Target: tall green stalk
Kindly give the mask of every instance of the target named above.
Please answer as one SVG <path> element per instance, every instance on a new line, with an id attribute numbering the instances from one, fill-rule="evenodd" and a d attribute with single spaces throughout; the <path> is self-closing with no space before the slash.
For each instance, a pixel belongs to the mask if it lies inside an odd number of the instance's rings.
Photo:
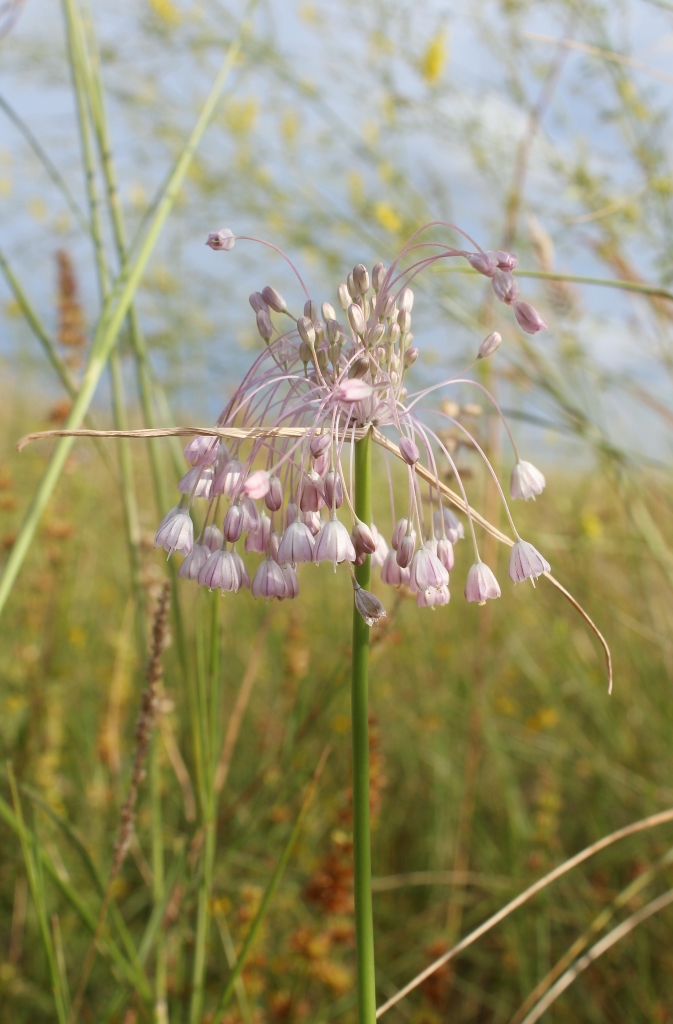
<path id="1" fill-rule="evenodd" d="M 359 1024 L 376 1024 L 374 949 L 371 878 L 368 681 L 369 653 L 369 628 L 354 606 L 353 613 L 352 677 L 353 800 L 354 880 L 358 1010 Z M 355 444 L 354 466 L 355 476 L 355 511 L 358 518 L 367 524 L 371 524 L 371 432 Z M 357 582 L 365 589 L 369 589 L 371 569 L 369 555 L 355 571 Z"/>

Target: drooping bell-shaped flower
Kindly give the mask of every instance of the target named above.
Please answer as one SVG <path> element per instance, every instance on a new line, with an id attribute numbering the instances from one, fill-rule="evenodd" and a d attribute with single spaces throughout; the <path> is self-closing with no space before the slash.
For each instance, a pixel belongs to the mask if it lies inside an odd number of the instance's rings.
<path id="1" fill-rule="evenodd" d="M 197 498 L 202 497 L 206 499 L 210 497 L 214 474 L 213 469 L 209 466 L 196 465 L 188 471 L 178 484 L 178 489 L 180 493 L 187 494 Z"/>
<path id="2" fill-rule="evenodd" d="M 231 498 L 238 489 L 244 474 L 243 465 L 238 459 L 230 459 L 215 478 L 211 491 L 212 495 L 225 494 Z"/>
<path id="3" fill-rule="evenodd" d="M 218 456 L 219 445 L 217 438 L 202 435 L 198 435 L 187 444 L 184 449 L 184 456 L 192 466 L 204 465 L 209 466 L 214 464 Z"/>
<path id="4" fill-rule="evenodd" d="M 244 514 L 243 529 L 255 531 L 259 528 L 260 518 L 259 512 L 252 498 L 245 496 L 241 498 L 241 505 Z"/>
<path id="5" fill-rule="evenodd" d="M 245 549 L 246 553 L 250 553 L 265 554 L 270 533 L 271 521 L 265 513 L 262 513 L 257 531 L 248 531 L 245 542 Z"/>
<path id="6" fill-rule="evenodd" d="M 222 547 L 224 538 L 222 531 L 214 524 L 209 526 L 204 530 L 203 537 L 203 543 L 211 553 L 218 551 Z"/>
<path id="7" fill-rule="evenodd" d="M 195 543 L 191 552 L 187 554 L 182 563 L 178 572 L 178 577 L 186 579 L 197 580 L 201 569 L 207 560 L 211 552 L 205 544 Z"/>
<path id="8" fill-rule="evenodd" d="M 509 576 L 515 584 L 528 579 L 534 580 L 546 572 L 550 572 L 550 565 L 531 543 L 518 539 L 512 549 L 509 564 Z"/>
<path id="9" fill-rule="evenodd" d="M 286 529 L 280 542 L 278 553 L 278 562 L 283 563 L 299 563 L 313 561 L 315 542 L 309 529 L 303 521 L 296 519 Z"/>
<path id="10" fill-rule="evenodd" d="M 251 590 L 254 597 L 275 598 L 284 598 L 286 594 L 287 584 L 280 565 L 272 559 L 266 558 L 259 565 L 252 582 Z"/>
<path id="11" fill-rule="evenodd" d="M 170 554 L 176 551 L 184 555 L 189 554 L 193 546 L 193 524 L 188 511 L 178 506 L 165 517 L 156 534 L 154 543 L 155 547 L 162 546 Z"/>
<path id="12" fill-rule="evenodd" d="M 386 557 L 381 572 L 381 580 L 388 585 L 397 587 L 409 583 L 410 571 L 408 567 L 403 568 L 398 564 L 395 550 L 391 548 Z"/>
<path id="13" fill-rule="evenodd" d="M 417 607 L 435 607 L 448 604 L 450 600 L 450 594 L 448 586 L 442 586 L 440 587 L 418 592 L 416 597 Z"/>
<path id="14" fill-rule="evenodd" d="M 296 598 L 299 592 L 299 587 L 297 575 L 293 567 L 290 565 L 285 564 L 280 566 L 285 582 L 286 587 L 284 595 L 286 599 L 292 599 Z"/>
<path id="15" fill-rule="evenodd" d="M 205 586 L 210 590 L 220 589 L 224 592 L 237 592 L 240 586 L 241 581 L 239 568 L 231 552 L 223 548 L 211 554 L 199 573 L 198 581 L 200 585 Z"/>
<path id="16" fill-rule="evenodd" d="M 449 573 L 429 547 L 425 544 L 414 555 L 410 568 L 410 588 L 415 592 L 422 592 L 448 585 L 449 579 Z"/>
<path id="17" fill-rule="evenodd" d="M 495 599 L 501 596 L 500 588 L 496 578 L 492 571 L 486 564 L 480 560 L 472 565 L 468 573 L 465 589 L 465 597 L 468 602 L 476 602 L 482 605 L 489 599 Z"/>
<path id="18" fill-rule="evenodd" d="M 510 481 L 510 492 L 513 499 L 522 499 L 527 500 L 541 494 L 546 484 L 545 476 L 530 462 L 519 460 L 513 468 Z"/>
<path id="19" fill-rule="evenodd" d="M 334 515 L 329 521 L 324 523 L 316 542 L 314 553 L 314 560 L 317 564 L 325 560 L 333 563 L 336 570 L 336 565 L 344 561 L 355 562 L 356 554 L 353 544 L 346 528 Z"/>

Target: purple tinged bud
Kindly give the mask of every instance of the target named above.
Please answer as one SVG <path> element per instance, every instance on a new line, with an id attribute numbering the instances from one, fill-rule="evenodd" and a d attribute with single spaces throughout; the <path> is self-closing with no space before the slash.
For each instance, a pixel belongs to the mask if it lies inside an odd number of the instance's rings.
<path id="1" fill-rule="evenodd" d="M 280 313 L 284 312 L 287 308 L 286 302 L 280 293 L 271 286 L 266 286 L 262 291 L 262 297 L 268 306 L 276 312 Z"/>
<path id="2" fill-rule="evenodd" d="M 180 554 L 187 555 L 193 548 L 193 524 L 188 511 L 177 506 L 167 514 L 162 521 L 155 537 L 154 546 L 162 546 L 170 554 L 177 550 Z"/>
<path id="3" fill-rule="evenodd" d="M 379 292 L 384 282 L 387 273 L 385 265 L 379 262 L 374 267 L 372 273 L 372 284 L 375 291 L 377 294 Z"/>
<path id="4" fill-rule="evenodd" d="M 230 229 L 226 228 L 222 228 L 217 232 L 209 233 L 206 243 L 212 249 L 218 251 L 231 251 L 235 243 L 235 237 Z"/>
<path id="5" fill-rule="evenodd" d="M 286 529 L 281 539 L 278 552 L 278 562 L 283 563 L 292 563 L 309 562 L 313 560 L 313 556 L 315 543 L 312 535 L 306 524 L 299 519 L 295 519 Z"/>
<path id="6" fill-rule="evenodd" d="M 374 553 L 376 549 L 376 542 L 372 530 L 363 522 L 358 520 L 353 527 L 351 534 L 351 538 L 356 551 L 359 554 L 370 555 Z"/>
<path id="7" fill-rule="evenodd" d="M 413 592 L 422 592 L 448 585 L 449 575 L 446 569 L 428 546 L 424 545 L 415 554 L 411 563 L 410 572 L 410 586 Z"/>
<path id="8" fill-rule="evenodd" d="M 368 344 L 370 347 L 379 344 L 385 333 L 385 325 L 382 323 L 377 323 L 370 332 L 368 339 Z"/>
<path id="9" fill-rule="evenodd" d="M 187 444 L 184 450 L 185 457 L 192 466 L 197 466 L 201 465 L 210 466 L 216 461 L 218 453 L 218 443 L 217 438 L 202 435 L 198 435 Z"/>
<path id="10" fill-rule="evenodd" d="M 338 301 L 343 310 L 346 311 L 351 301 L 350 293 L 349 293 L 347 285 L 343 283 L 339 285 L 338 292 Z"/>
<path id="11" fill-rule="evenodd" d="M 249 301 L 250 305 L 255 312 L 256 313 L 262 311 L 268 314 L 269 308 L 261 292 L 255 291 L 249 297 Z"/>
<path id="12" fill-rule="evenodd" d="M 327 452 L 331 444 L 332 438 L 331 433 L 325 432 L 313 436 L 310 443 L 310 450 L 313 457 L 316 458 Z"/>
<path id="13" fill-rule="evenodd" d="M 354 333 L 360 336 L 364 335 L 366 325 L 363 311 L 360 307 L 354 303 L 348 306 L 347 314 L 349 322 Z"/>
<path id="14" fill-rule="evenodd" d="M 409 466 L 413 466 L 419 461 L 420 455 L 418 448 L 414 442 L 409 437 L 402 437 L 399 442 L 399 448 L 403 459 Z"/>
<path id="15" fill-rule="evenodd" d="M 527 500 L 541 494 L 546 484 L 545 476 L 533 465 L 529 462 L 521 460 L 516 463 L 512 471 L 510 483 L 510 491 L 512 499 L 522 499 Z"/>
<path id="16" fill-rule="evenodd" d="M 492 278 L 498 268 L 497 259 L 490 253 L 475 253 L 466 255 L 466 259 L 475 270 L 487 277 Z"/>
<path id="17" fill-rule="evenodd" d="M 400 540 L 407 531 L 409 526 L 409 521 L 405 518 L 401 518 L 396 524 L 393 533 L 391 543 L 394 550 L 397 550 Z M 411 532 L 415 535 L 414 531 Z"/>
<path id="18" fill-rule="evenodd" d="M 398 343 L 401 333 L 399 325 L 396 321 L 389 325 L 387 335 L 388 341 L 394 346 Z"/>
<path id="19" fill-rule="evenodd" d="M 316 472 L 323 480 L 328 470 L 330 463 L 330 454 L 327 452 L 313 460 L 313 467 Z"/>
<path id="20" fill-rule="evenodd" d="M 363 296 L 367 293 L 370 287 L 370 283 L 369 274 L 366 268 L 363 264 L 358 264 L 353 270 L 353 280 L 358 293 Z"/>
<path id="21" fill-rule="evenodd" d="M 232 497 L 239 487 L 243 476 L 243 467 L 241 462 L 236 459 L 230 459 L 224 466 L 214 481 L 211 490 L 211 495 L 223 494 Z"/>
<path id="22" fill-rule="evenodd" d="M 454 544 L 460 539 L 464 539 L 464 528 L 462 523 L 454 513 L 448 508 L 442 505 L 442 510 L 436 510 L 433 517 L 433 522 L 435 535 L 438 540 L 444 535 Z M 442 515 L 444 522 L 444 529 L 442 529 Z"/>
<path id="23" fill-rule="evenodd" d="M 350 272 L 347 277 L 347 288 L 352 300 L 354 301 L 358 298 L 359 294 L 355 284 L 354 278 L 352 272 Z"/>
<path id="24" fill-rule="evenodd" d="M 279 511 L 283 503 L 283 491 L 280 479 L 276 475 L 269 476 L 269 489 L 265 496 L 265 503 L 270 512 L 275 512 Z"/>
<path id="25" fill-rule="evenodd" d="M 243 493 L 247 496 L 253 499 L 258 500 L 266 496 L 269 490 L 271 476 L 266 470 L 257 470 L 250 474 L 247 478 L 243 486 Z"/>
<path id="26" fill-rule="evenodd" d="M 533 581 L 546 572 L 550 572 L 550 565 L 532 544 L 519 539 L 514 545 L 511 552 L 509 564 L 509 576 L 515 584 L 529 578 Z"/>
<path id="27" fill-rule="evenodd" d="M 201 569 L 207 560 L 211 552 L 204 544 L 196 543 L 183 561 L 178 572 L 178 577 L 186 579 L 197 580 Z"/>
<path id="28" fill-rule="evenodd" d="M 309 529 L 313 537 L 316 537 L 320 531 L 322 523 L 319 511 L 307 511 L 302 514 L 303 521 Z"/>
<path id="29" fill-rule="evenodd" d="M 352 403 L 364 400 L 372 396 L 374 390 L 372 385 L 358 378 L 349 378 L 344 380 L 335 388 L 333 393 L 335 398 L 339 401 L 346 403 Z"/>
<path id="30" fill-rule="evenodd" d="M 436 554 L 439 560 L 449 573 L 454 567 L 454 552 L 452 543 L 449 539 L 444 537 L 435 542 L 437 545 Z"/>
<path id="31" fill-rule="evenodd" d="M 232 504 L 224 517 L 223 532 L 225 540 L 233 544 L 240 539 L 244 529 L 245 514 L 243 508 L 238 504 Z"/>
<path id="32" fill-rule="evenodd" d="M 403 309 L 398 313 L 397 322 L 402 333 L 406 333 L 409 331 L 411 324 L 411 313 L 407 310 Z"/>
<path id="33" fill-rule="evenodd" d="M 336 565 L 344 561 L 354 562 L 356 558 L 355 549 L 346 528 L 337 518 L 333 517 L 323 525 L 315 545 L 313 560 L 317 563 L 328 561 Z"/>
<path id="34" fill-rule="evenodd" d="M 391 586 L 400 586 L 408 583 L 410 575 L 409 569 L 400 567 L 396 559 L 395 551 L 390 549 L 384 561 L 381 572 L 381 578 L 384 583 Z"/>
<path id="35" fill-rule="evenodd" d="M 304 309 L 304 317 L 309 319 L 314 325 L 318 320 L 318 309 L 317 305 L 314 301 L 309 299 L 305 302 Z"/>
<path id="36" fill-rule="evenodd" d="M 481 359 L 486 358 L 495 352 L 500 345 L 502 341 L 501 335 L 497 332 L 492 332 L 483 340 L 479 347 L 477 359 Z"/>
<path id="37" fill-rule="evenodd" d="M 494 275 L 492 281 L 492 286 L 494 293 L 499 300 L 508 305 L 512 305 L 517 299 L 519 292 L 519 288 L 512 274 L 508 271 L 497 270 Z"/>
<path id="38" fill-rule="evenodd" d="M 310 511 L 316 512 L 321 508 L 324 503 L 324 492 L 323 481 L 315 471 L 311 469 L 304 477 L 302 483 L 300 499 L 300 507 L 303 512 Z"/>
<path id="39" fill-rule="evenodd" d="M 419 351 L 417 347 L 411 347 L 405 352 L 404 359 L 404 364 L 407 369 L 414 365 L 418 357 Z"/>
<path id="40" fill-rule="evenodd" d="M 273 326 L 268 312 L 264 310 L 259 310 L 256 315 L 256 320 L 258 331 L 261 337 L 267 342 L 270 340 L 273 334 Z"/>
<path id="41" fill-rule="evenodd" d="M 373 594 L 363 589 L 358 583 L 354 583 L 354 600 L 357 611 L 361 616 L 369 627 L 375 626 L 386 614 L 385 608 L 380 600 Z"/>
<path id="42" fill-rule="evenodd" d="M 402 568 L 406 568 L 410 566 L 414 557 L 416 536 L 414 531 L 409 531 L 400 537 L 397 546 L 397 554 L 396 556 L 398 565 Z"/>
<path id="43" fill-rule="evenodd" d="M 210 525 L 204 530 L 203 539 L 203 544 L 212 553 L 218 551 L 223 545 L 224 539 L 222 531 L 215 525 Z"/>
<path id="44" fill-rule="evenodd" d="M 365 377 L 363 376 L 369 371 L 370 367 L 369 359 L 364 356 L 359 356 L 358 358 L 354 359 L 349 368 L 348 373 L 349 379 Z"/>
<path id="45" fill-rule="evenodd" d="M 380 315 L 383 319 L 396 318 L 397 316 L 397 309 L 395 302 L 394 295 L 389 293 L 386 297 L 380 311 Z"/>
<path id="46" fill-rule="evenodd" d="M 335 318 L 326 318 L 326 332 L 327 338 L 330 344 L 335 344 L 339 341 L 340 331 L 339 324 Z M 323 312 L 325 305 L 328 304 L 323 304 Z"/>
<path id="47" fill-rule="evenodd" d="M 280 566 L 274 560 L 267 558 L 259 565 L 252 582 L 251 590 L 255 598 L 263 597 L 268 599 L 275 598 L 283 599 L 286 594 L 286 581 Z"/>
<path id="48" fill-rule="evenodd" d="M 244 531 L 250 530 L 255 531 L 259 528 L 260 518 L 259 512 L 253 500 L 247 496 L 243 496 L 239 502 L 244 513 L 243 526 Z"/>
<path id="49" fill-rule="evenodd" d="M 343 500 L 343 491 L 340 477 L 334 470 L 330 470 L 325 477 L 324 482 L 324 488 L 325 502 L 330 509 L 335 509 L 341 507 Z"/>
<path id="50" fill-rule="evenodd" d="M 311 348 L 313 348 L 315 341 L 315 329 L 311 319 L 306 316 L 302 316 L 297 321 L 297 328 L 302 341 Z"/>
<path id="51" fill-rule="evenodd" d="M 505 271 L 510 271 L 514 270 L 518 262 L 516 255 L 504 251 L 492 250 L 487 254 L 496 262 L 498 269 Z"/>
<path id="52" fill-rule="evenodd" d="M 547 329 L 547 325 L 534 307 L 529 303 L 519 299 L 514 305 L 514 312 L 516 320 L 525 332 L 531 334 L 535 334 L 542 330 Z"/>
<path id="53" fill-rule="evenodd" d="M 482 605 L 489 599 L 495 599 L 501 596 L 500 588 L 496 578 L 491 569 L 481 560 L 472 565 L 468 573 L 465 589 L 465 597 L 468 602 L 476 602 Z"/>

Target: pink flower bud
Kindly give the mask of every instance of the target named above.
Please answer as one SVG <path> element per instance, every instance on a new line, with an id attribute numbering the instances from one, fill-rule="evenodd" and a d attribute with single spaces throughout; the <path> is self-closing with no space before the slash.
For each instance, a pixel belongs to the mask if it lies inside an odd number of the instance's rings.
<path id="1" fill-rule="evenodd" d="M 339 285 L 338 292 L 338 296 L 339 304 L 345 312 L 350 304 L 351 300 L 347 285 L 343 283 Z"/>
<path id="2" fill-rule="evenodd" d="M 225 540 L 231 543 L 238 541 L 243 533 L 245 516 L 243 508 L 238 504 L 233 504 L 227 511 L 224 519 L 223 530 Z"/>
<path id="3" fill-rule="evenodd" d="M 313 467 L 316 473 L 323 479 L 328 470 L 330 462 L 330 457 L 327 452 L 314 460 Z"/>
<path id="4" fill-rule="evenodd" d="M 381 578 L 384 583 L 391 586 L 399 586 L 408 583 L 410 574 L 409 569 L 400 567 L 396 559 L 396 554 L 394 550 L 388 552 L 381 570 Z"/>
<path id="5" fill-rule="evenodd" d="M 547 329 L 547 325 L 534 307 L 530 303 L 520 300 L 515 303 L 514 308 L 514 312 L 516 320 L 525 332 L 533 335 L 541 330 Z"/>
<path id="6" fill-rule="evenodd" d="M 354 583 L 354 601 L 357 610 L 369 627 L 375 626 L 386 614 L 385 609 L 381 601 L 373 594 L 363 589 L 359 584 Z"/>
<path id="7" fill-rule="evenodd" d="M 268 305 L 261 292 L 255 291 L 249 297 L 249 301 L 250 305 L 255 312 L 256 313 L 262 311 L 268 314 L 269 310 Z"/>
<path id="8" fill-rule="evenodd" d="M 454 567 L 454 554 L 452 542 L 444 537 L 437 541 L 437 547 L 436 553 L 439 560 L 449 573 Z"/>
<path id="9" fill-rule="evenodd" d="M 372 284 L 375 292 L 379 292 L 385 279 L 386 273 L 386 268 L 383 263 L 378 262 L 374 267 L 372 273 Z"/>
<path id="10" fill-rule="evenodd" d="M 485 563 L 479 561 L 472 565 L 468 573 L 465 589 L 465 597 L 468 602 L 476 602 L 482 605 L 489 599 L 495 599 L 500 597 L 501 593 L 499 585 L 492 571 Z"/>
<path id="11" fill-rule="evenodd" d="M 498 268 L 497 261 L 491 253 L 471 253 L 466 255 L 466 259 L 475 270 L 487 277 L 492 278 Z"/>
<path id="12" fill-rule="evenodd" d="M 261 470 L 257 470 L 250 474 L 247 478 L 243 486 L 243 493 L 253 499 L 258 500 L 266 496 L 270 489 L 270 483 L 271 475 L 267 471 Z"/>
<path id="13" fill-rule="evenodd" d="M 402 292 L 397 302 L 398 308 L 401 311 L 405 311 L 411 313 L 414 301 L 414 294 L 412 290 L 407 287 Z"/>
<path id="14" fill-rule="evenodd" d="M 343 491 L 340 477 L 335 471 L 331 470 L 326 475 L 324 481 L 324 486 L 325 502 L 330 509 L 342 507 L 343 499 Z"/>
<path id="15" fill-rule="evenodd" d="M 388 294 L 384 301 L 379 314 L 385 319 L 393 318 L 395 321 L 397 316 L 397 308 L 395 302 L 394 295 Z"/>
<path id="16" fill-rule="evenodd" d="M 324 454 L 329 449 L 332 439 L 330 433 L 321 433 L 315 435 L 310 442 L 310 450 L 312 455 L 316 458 Z"/>
<path id="17" fill-rule="evenodd" d="M 411 324 L 411 315 L 408 310 L 403 309 L 398 313 L 397 322 L 402 333 L 406 333 L 409 331 Z"/>
<path id="18" fill-rule="evenodd" d="M 496 270 L 492 280 L 492 288 L 497 298 L 505 304 L 512 305 L 517 299 L 519 292 L 519 288 L 512 274 L 508 271 Z"/>
<path id="19" fill-rule="evenodd" d="M 406 568 L 410 566 L 414 557 L 415 545 L 415 532 L 411 531 L 406 533 L 399 539 L 397 547 L 397 552 L 396 556 L 398 565 L 402 568 Z"/>
<path id="20" fill-rule="evenodd" d="M 304 317 L 308 318 L 314 325 L 318 320 L 318 309 L 317 305 L 313 300 L 309 299 L 304 303 Z"/>
<path id="21" fill-rule="evenodd" d="M 267 342 L 270 340 L 273 334 L 273 326 L 268 312 L 264 310 L 259 310 L 256 315 L 256 320 L 258 331 L 261 337 Z"/>
<path id="22" fill-rule="evenodd" d="M 409 437 L 402 437 L 399 442 L 399 446 L 400 452 L 404 460 L 408 465 L 413 466 L 419 461 L 420 455 L 418 448 L 414 442 Z"/>
<path id="23" fill-rule="evenodd" d="M 218 454 L 218 443 L 217 438 L 199 435 L 191 440 L 186 446 L 184 450 L 185 457 L 192 466 L 203 465 L 210 466 L 216 461 Z"/>
<path id="24" fill-rule="evenodd" d="M 477 359 L 488 358 L 500 345 L 502 341 L 501 335 L 497 332 L 492 332 L 483 340 L 479 347 Z"/>
<path id="25" fill-rule="evenodd" d="M 232 231 L 227 228 L 222 228 L 217 232 L 209 234 L 206 243 L 212 249 L 218 251 L 229 251 L 233 249 L 235 242 L 235 238 Z"/>
<path id="26" fill-rule="evenodd" d="M 515 254 L 496 250 L 490 250 L 487 255 L 493 259 L 496 262 L 498 269 L 505 271 L 511 271 L 517 266 L 518 260 Z"/>
<path id="27" fill-rule="evenodd" d="M 270 512 L 275 512 L 279 511 L 283 503 L 283 493 L 281 481 L 277 476 L 273 475 L 269 479 L 269 489 L 265 496 L 265 503 Z"/>
<path id="28" fill-rule="evenodd" d="M 363 264 L 358 264 L 353 270 L 353 280 L 357 290 L 360 295 L 364 295 L 368 292 L 370 285 L 370 281 L 368 272 L 366 268 Z"/>
<path id="29" fill-rule="evenodd" d="M 509 576 L 515 584 L 529 578 L 533 581 L 546 572 L 550 572 L 550 565 L 532 544 L 519 539 L 513 546 L 509 563 Z"/>
<path id="30" fill-rule="evenodd" d="M 317 512 L 325 503 L 323 482 L 317 473 L 313 470 L 306 474 L 302 482 L 300 501 L 300 507 L 303 512 L 312 511 Z"/>
<path id="31" fill-rule="evenodd" d="M 266 286 L 261 293 L 264 300 L 270 308 L 279 313 L 284 312 L 287 308 L 286 302 L 280 293 L 270 286 Z"/>
<path id="32" fill-rule="evenodd" d="M 512 470 L 510 485 L 510 491 L 512 499 L 522 499 L 527 500 L 541 494 L 544 489 L 546 482 L 544 475 L 533 465 L 529 462 L 519 460 Z"/>
<path id="33" fill-rule="evenodd" d="M 357 553 L 366 555 L 371 554 L 376 550 L 376 542 L 370 528 L 363 522 L 358 520 L 355 524 L 351 533 L 351 538 L 354 546 Z"/>
<path id="34" fill-rule="evenodd" d="M 418 347 L 412 347 L 406 350 L 404 357 L 404 364 L 406 368 L 410 368 L 416 361 L 418 357 L 419 353 Z"/>
<path id="35" fill-rule="evenodd" d="M 393 549 L 397 550 L 400 540 L 409 530 L 409 519 L 403 518 L 397 522 L 393 531 L 391 542 Z M 415 539 L 415 531 L 411 528 L 411 532 Z"/>
<path id="36" fill-rule="evenodd" d="M 372 396 L 374 390 L 372 385 L 359 378 L 349 378 L 344 380 L 334 388 L 334 395 L 337 400 L 344 403 L 352 403 L 364 400 Z"/>

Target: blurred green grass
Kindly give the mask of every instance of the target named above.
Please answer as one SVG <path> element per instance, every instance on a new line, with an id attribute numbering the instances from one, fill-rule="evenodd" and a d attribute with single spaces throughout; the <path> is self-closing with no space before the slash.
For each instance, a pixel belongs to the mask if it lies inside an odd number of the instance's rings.
<path id="1" fill-rule="evenodd" d="M 453 932 L 464 934 L 550 868 L 613 829 L 673 804 L 670 591 L 665 569 L 638 534 L 609 473 L 552 473 L 543 499 L 518 510 L 526 535 L 547 555 L 557 576 L 597 620 L 613 647 L 616 692 L 608 698 L 601 651 L 574 612 L 543 579 L 535 590 L 506 582 L 506 552 L 499 553 L 503 598 L 486 611 L 461 600 L 469 553 L 459 544 L 449 609 L 417 610 L 415 602 L 378 585 L 390 615 L 375 640 L 372 674 L 375 913 L 380 996 L 386 997 L 446 948 Z M 349 685 L 350 592 L 346 573 L 305 566 L 296 602 L 266 606 L 245 593 L 218 600 L 223 631 L 221 723 L 225 729 L 252 654 L 265 645 L 220 805 L 206 1006 L 213 1006 L 229 973 L 222 941 L 240 943 L 326 743 L 333 748 L 299 843 L 243 977 L 247 997 L 229 1005 L 228 1021 L 355 1020 L 352 988 L 354 961 L 348 866 L 350 776 Z M 75 449 L 0 629 L 0 743 L 21 784 L 24 814 L 56 868 L 97 915 L 99 898 L 74 844 L 33 795 L 71 823 L 105 878 L 130 767 L 143 672 L 134 651 L 134 617 L 119 492 L 92 445 L 81 441 Z M 498 927 L 391 1012 L 414 1022 L 507 1021 L 534 985 L 613 897 L 673 842 L 670 825 L 618 844 L 557 883 Z M 174 771 L 164 737 L 172 737 L 194 779 L 187 709 L 194 678 L 191 662 L 185 676 L 174 643 L 166 653 L 160 753 L 169 904 L 165 920 L 172 1022 L 187 1019 L 200 838 Z M 547 1015 L 548 1020 L 673 1021 L 673 957 L 669 943 L 671 909 L 646 922 L 578 979 Z M 0 1022 L 53 1020 L 48 983 L 18 838 L 2 823 L 0 882 Z M 9 545 L 49 447 L 36 444 L 17 457 L 12 444 L 40 415 L 19 388 L 4 403 L 0 473 L 0 542 Z M 138 943 L 152 911 L 149 834 L 151 819 L 146 782 L 141 790 L 136 841 L 114 889 L 120 912 Z M 57 916 L 72 992 L 91 937 L 48 877 L 44 884 L 49 914 Z M 105 1014 L 120 986 L 103 957 L 97 957 L 82 1020 L 144 1020 L 135 1003 Z M 136 478 L 143 501 L 143 580 L 151 602 L 167 572 L 164 556 L 151 547 L 155 518 L 140 447 Z M 184 583 L 178 592 L 190 647 L 198 624 L 210 617 L 211 597 Z M 446 884 L 456 864 L 459 829 L 467 859 L 467 884 Z M 655 512 L 671 502 L 666 485 L 652 478 L 648 501 Z M 639 896 L 641 904 L 672 882 L 670 870 Z M 493 616 L 487 645 L 479 617 Z M 657 522 L 664 542 L 669 523 L 661 516 Z M 0 794 L 12 804 L 4 776 Z"/>

